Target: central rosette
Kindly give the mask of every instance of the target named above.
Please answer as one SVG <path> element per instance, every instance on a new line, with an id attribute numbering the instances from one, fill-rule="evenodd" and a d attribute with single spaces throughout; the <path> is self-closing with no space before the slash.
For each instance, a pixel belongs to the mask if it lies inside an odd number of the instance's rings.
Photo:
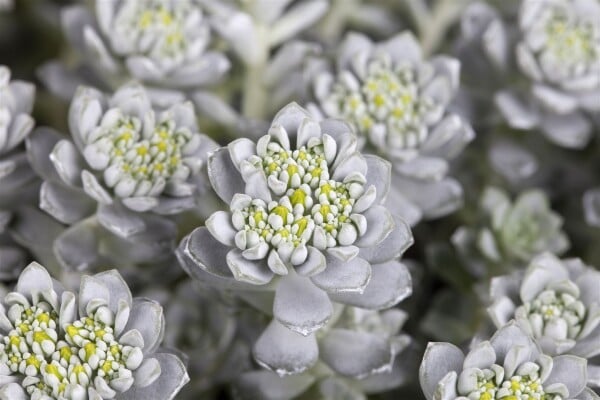
<path id="1" fill-rule="evenodd" d="M 128 389 L 133 382 L 132 371 L 138 368 L 144 357 L 140 348 L 122 344 L 115 339 L 113 329 L 114 315 L 107 307 L 101 306 L 88 316 L 59 328 L 59 317 L 50 304 L 42 301 L 33 306 L 28 307 L 18 304 L 12 305 L 7 314 L 14 328 L 0 341 L 0 362 L 13 372 L 24 376 L 23 385 L 32 398 L 42 398 L 44 394 L 53 398 L 78 399 L 87 394 L 86 388 L 91 387 L 107 392 L 122 392 Z"/>
<path id="2" fill-rule="evenodd" d="M 294 265 L 301 265 L 308 256 L 307 244 L 322 250 L 331 247 L 352 245 L 362 233 L 366 232 L 366 218 L 353 210 L 356 202 L 365 192 L 365 177 L 357 173 L 348 175 L 341 181 L 332 178 L 330 168 L 336 153 L 336 142 L 329 136 L 325 134 L 320 137 L 312 137 L 306 144 L 294 150 L 287 148 L 269 135 L 263 137 L 257 144 L 257 153 L 246 160 L 249 165 L 264 172 L 269 188 L 278 198 L 268 202 L 245 195 L 236 195 L 232 204 L 232 222 L 237 232 L 234 243 L 250 258 L 257 259 L 265 257 L 271 248 L 276 249 L 279 256 L 284 262 L 289 261 Z"/>
<path id="3" fill-rule="evenodd" d="M 92 132 L 93 142 L 84 150 L 84 155 L 93 168 L 102 171 L 106 185 L 114 190 L 115 195 L 119 197 L 142 196 L 156 196 L 162 193 L 167 183 L 172 180 L 185 181 L 190 174 L 190 168 L 185 164 L 183 150 L 187 144 L 191 141 L 193 134 L 188 128 L 177 127 L 173 120 L 166 118 L 153 125 L 147 122 L 142 123 L 139 118 L 123 114 L 120 110 L 115 108 L 108 111 L 104 116 L 100 125 Z"/>
<path id="4" fill-rule="evenodd" d="M 579 290 L 575 284 L 570 281 L 565 281 L 561 287 L 555 289 L 549 288 L 541 292 L 531 301 L 524 304 L 516 310 L 516 314 L 529 320 L 531 326 L 535 337 L 549 336 L 557 340 L 576 339 L 581 331 L 586 319 L 586 307 L 579 298 L 580 294 Z"/>
<path id="5" fill-rule="evenodd" d="M 395 65 L 388 56 L 372 59 L 366 67 L 365 77 L 361 77 L 345 73 L 339 75 L 326 102 L 331 110 L 330 114 L 352 122 L 359 132 L 371 135 L 374 143 L 383 146 L 390 146 L 400 149 L 409 149 L 418 147 L 428 136 L 428 116 L 435 108 L 435 100 L 431 97 L 425 95 L 419 87 L 417 74 L 410 65 Z"/>
<path id="6" fill-rule="evenodd" d="M 512 377 L 505 376 L 505 370 L 502 366 L 495 364 L 490 368 L 470 370 L 469 372 L 463 372 L 462 380 L 465 388 L 468 392 L 467 398 L 475 400 L 544 400 L 548 399 L 557 400 L 561 400 L 562 396 L 554 394 L 549 397 L 545 392 L 540 377 L 540 366 L 534 362 L 526 362 L 517 368 L 517 370 Z"/>
<path id="7" fill-rule="evenodd" d="M 189 0 L 170 1 L 166 0 L 150 0 L 138 1 L 125 1 L 115 20 L 116 33 L 115 37 L 121 38 L 122 42 L 114 42 L 113 47 L 115 51 L 125 54 L 143 54 L 158 59 L 166 60 L 171 59 L 178 60 L 184 58 L 191 42 L 195 37 L 192 24 L 200 21 L 202 14 L 198 6 L 194 7 Z M 124 35 L 127 39 L 123 40 Z"/>

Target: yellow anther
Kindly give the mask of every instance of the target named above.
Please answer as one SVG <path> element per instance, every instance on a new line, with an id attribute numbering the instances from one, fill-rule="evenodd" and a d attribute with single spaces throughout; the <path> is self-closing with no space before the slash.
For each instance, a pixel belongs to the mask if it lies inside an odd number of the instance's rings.
<path id="1" fill-rule="evenodd" d="M 38 332 L 34 332 L 33 336 L 33 340 L 36 342 L 40 343 L 45 340 L 51 340 L 51 338 L 46 332 L 40 331 L 36 331 Z"/>
<path id="2" fill-rule="evenodd" d="M 110 347 L 110 351 L 113 356 L 114 357 L 115 357 L 120 354 L 120 349 L 118 345 L 113 345 Z"/>
<path id="3" fill-rule="evenodd" d="M 66 329 L 67 334 L 71 337 L 73 337 L 79 334 L 79 329 L 72 325 L 68 325 Z"/>
<path id="4" fill-rule="evenodd" d="M 50 320 L 50 315 L 47 313 L 42 313 L 36 317 L 37 321 L 41 323 L 45 323 L 47 324 Z"/>
<path id="5" fill-rule="evenodd" d="M 65 360 L 69 361 L 72 355 L 71 349 L 67 346 L 63 347 L 59 350 L 60 357 Z"/>
<path id="6" fill-rule="evenodd" d="M 163 163 L 156 163 L 154 166 L 154 170 L 159 171 L 157 172 L 162 172 L 164 169 L 165 168 Z"/>
<path id="7" fill-rule="evenodd" d="M 319 211 L 320 213 L 324 218 L 330 213 L 331 209 L 329 205 L 327 204 L 323 204 L 320 209 Z"/>
<path id="8" fill-rule="evenodd" d="M 333 187 L 329 184 L 326 183 L 320 187 L 321 193 L 327 195 L 328 197 L 330 193 L 333 189 Z"/>
<path id="9" fill-rule="evenodd" d="M 520 382 L 516 381 L 517 380 L 512 380 L 511 383 L 511 389 L 514 391 L 520 390 L 521 385 Z"/>
<path id="10" fill-rule="evenodd" d="M 45 369 L 46 371 L 46 373 L 51 374 L 55 376 L 61 380 L 63 379 L 63 377 L 60 373 L 57 366 L 52 364 L 48 364 Z"/>
<path id="11" fill-rule="evenodd" d="M 283 238 L 286 238 L 290 236 L 290 232 L 286 229 L 282 229 L 276 233 L 280 234 Z"/>
<path id="12" fill-rule="evenodd" d="M 15 346 L 19 346 L 20 342 L 21 342 L 21 338 L 19 336 L 13 335 L 14 336 L 9 336 L 9 344 Z"/>
<path id="13" fill-rule="evenodd" d="M 74 366 L 72 372 L 77 375 L 80 373 L 85 373 L 85 368 L 80 364 L 78 364 Z"/>
<path id="14" fill-rule="evenodd" d="M 33 314 L 33 310 L 30 308 L 29 308 L 24 311 L 27 316 L 32 316 Z"/>
<path id="15" fill-rule="evenodd" d="M 290 197 L 291 204 L 295 206 L 299 204 L 304 206 L 307 194 L 301 189 L 296 189 L 292 195 Z"/>
<path id="16" fill-rule="evenodd" d="M 84 347 L 86 357 L 86 361 L 89 360 L 90 357 L 96 353 L 96 346 L 95 344 L 90 342 L 90 343 L 85 344 Z"/>
<path id="17" fill-rule="evenodd" d="M 30 331 L 30 327 L 29 324 L 23 323 L 22 323 L 18 325 L 18 328 L 22 331 L 20 332 L 26 333 Z"/>
<path id="18" fill-rule="evenodd" d="M 101 368 L 106 374 L 110 373 L 112 370 L 112 362 L 110 361 L 104 361 Z"/>
<path id="19" fill-rule="evenodd" d="M 141 146 L 137 148 L 137 154 L 141 156 L 143 156 L 147 154 L 148 152 L 148 150 L 146 146 Z"/>
<path id="20" fill-rule="evenodd" d="M 159 142 L 158 141 L 157 146 L 158 150 L 162 152 L 166 151 L 166 150 L 168 147 L 168 145 L 166 141 L 163 140 Z"/>
<path id="21" fill-rule="evenodd" d="M 26 364 L 27 366 L 32 365 L 36 368 L 39 369 L 40 365 L 40 362 L 33 354 L 26 359 Z"/>
<path id="22" fill-rule="evenodd" d="M 493 400 L 493 398 L 491 394 L 487 392 L 484 393 L 479 396 L 479 400 Z"/>
<path id="23" fill-rule="evenodd" d="M 100 330 L 96 330 L 95 333 L 96 337 L 101 338 L 106 334 L 105 330 L 101 329 Z"/>
<path id="24" fill-rule="evenodd" d="M 392 110 L 392 116 L 398 118 L 402 118 L 404 115 L 404 109 L 397 107 Z"/>
<path id="25" fill-rule="evenodd" d="M 148 27 L 152 24 L 153 18 L 153 14 L 152 12 L 147 10 L 143 12 L 140 18 L 139 23 L 140 28 L 144 29 Z"/>
<path id="26" fill-rule="evenodd" d="M 320 177 L 322 173 L 322 168 L 318 167 L 316 167 L 311 171 L 311 175 L 316 178 Z"/>
<path id="27" fill-rule="evenodd" d="M 292 176 L 297 173 L 298 173 L 298 167 L 294 164 L 289 164 L 287 168 L 288 175 L 291 177 Z"/>
<path id="28" fill-rule="evenodd" d="M 297 236 L 301 236 L 305 230 L 308 224 L 308 218 L 305 217 L 300 219 L 294 224 L 298 226 Z"/>
<path id="29" fill-rule="evenodd" d="M 159 13 L 159 17 L 161 21 L 164 25 L 169 25 L 173 23 L 173 18 L 172 14 L 168 11 L 164 9 L 162 9 Z"/>
<path id="30" fill-rule="evenodd" d="M 385 99 L 382 94 L 378 94 L 374 97 L 373 101 L 376 106 L 379 107 L 383 106 L 386 102 L 385 103 Z"/>
<path id="31" fill-rule="evenodd" d="M 270 212 L 279 216 L 283 219 L 284 223 L 286 223 L 288 214 L 289 214 L 289 210 L 284 206 L 280 205 L 277 206 Z"/>
<path id="32" fill-rule="evenodd" d="M 262 211 L 256 211 L 253 215 L 254 220 L 256 224 L 257 224 L 263 221 L 264 219 L 264 215 Z"/>

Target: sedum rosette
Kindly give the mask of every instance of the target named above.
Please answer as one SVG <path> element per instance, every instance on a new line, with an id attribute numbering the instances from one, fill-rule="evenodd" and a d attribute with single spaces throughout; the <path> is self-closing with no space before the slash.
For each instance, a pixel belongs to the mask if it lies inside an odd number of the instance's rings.
<path id="1" fill-rule="evenodd" d="M 488 261 L 497 263 L 521 265 L 530 261 L 537 255 L 544 252 L 548 252 L 559 255 L 565 252 L 569 247 L 569 241 L 566 235 L 562 230 L 563 218 L 550 208 L 549 200 L 544 192 L 536 189 L 527 190 L 519 194 L 513 202 L 504 191 L 495 187 L 486 187 L 480 201 L 480 206 L 485 217 L 485 224 L 475 230 L 464 227 L 458 229 L 453 236 L 452 241 L 462 251 L 468 250 L 470 241 L 482 256 Z"/>
<path id="2" fill-rule="evenodd" d="M 512 400 L 590 400 L 598 398 L 586 385 L 587 375 L 585 359 L 570 355 L 551 357 L 542 353 L 533 340 L 515 323 L 511 322 L 497 331 L 490 340 L 474 344 L 466 356 L 458 347 L 448 343 L 429 343 L 420 368 L 420 381 L 423 392 L 428 400 L 454 399 L 459 400 L 493 400 L 497 399 Z"/>
<path id="3" fill-rule="evenodd" d="M 229 204 L 229 211 L 218 211 L 209 217 L 205 227 L 198 228 L 185 238 L 180 245 L 179 254 L 183 266 L 192 277 L 245 291 L 275 291 L 272 311 L 275 318 L 258 342 L 270 343 L 278 355 L 269 359 L 259 359 L 259 363 L 282 374 L 302 372 L 316 362 L 317 346 L 314 332 L 325 325 L 333 313 L 332 300 L 369 309 L 380 309 L 392 306 L 411 293 L 410 275 L 404 265 L 395 260 L 413 242 L 410 230 L 402 220 L 393 216 L 382 204 L 389 186 L 389 164 L 375 156 L 363 156 L 358 152 L 356 139 L 346 124 L 333 120 L 316 121 L 303 108 L 291 103 L 277 114 L 268 133 L 255 143 L 248 139 L 239 139 L 213 153 L 209 158 L 208 171 L 212 186 L 221 199 Z M 285 355 L 288 347 L 293 354 Z"/>
<path id="4" fill-rule="evenodd" d="M 334 71 L 326 71 L 316 74 L 314 81 L 314 95 L 318 104 L 316 112 L 328 117 L 340 118 L 350 123 L 361 139 L 367 141 L 368 146 L 391 162 L 393 166 L 393 190 L 390 197 L 390 204 L 401 204 L 396 208 L 412 222 L 416 222 L 420 217 L 435 218 L 454 211 L 461 203 L 462 191 L 457 181 L 446 177 L 449 159 L 454 158 L 475 135 L 466 121 L 449 110 L 449 106 L 459 87 L 459 62 L 451 57 L 437 56 L 430 60 L 424 60 L 418 43 L 411 33 L 403 32 L 381 43 L 373 43 L 366 36 L 356 33 L 348 34 L 340 45 Z"/>
<path id="5" fill-rule="evenodd" d="M 560 260 L 553 255 L 545 253 L 533 259 L 525 273 L 514 273 L 510 275 L 494 278 L 491 282 L 490 296 L 493 302 L 488 311 L 494 323 L 499 327 L 511 319 L 516 319 L 526 332 L 533 336 L 547 354 L 553 355 L 562 354 L 571 354 L 588 359 L 588 381 L 600 387 L 600 366 L 591 361 L 600 354 L 600 290 L 600 272 L 583 264 L 579 259 Z"/>
<path id="6" fill-rule="evenodd" d="M 177 225 L 168 217 L 195 208 L 206 183 L 200 171 L 209 150 L 216 146 L 212 140 L 197 131 L 196 119 L 191 102 L 176 104 L 164 111 L 152 109 L 146 90 L 142 86 L 132 84 L 122 87 L 109 98 L 93 88 L 82 87 L 74 98 L 69 111 L 70 140 L 46 128 L 39 129 L 29 140 L 29 151 L 33 166 L 44 180 L 40 192 L 40 208 L 70 227 L 55 243 L 56 256 L 66 265 L 73 268 L 85 268 L 97 254 L 97 243 L 108 234 L 112 235 L 105 246 L 111 251 L 129 254 L 124 258 L 150 260 L 164 255 L 166 250 L 173 248 Z"/>
<path id="7" fill-rule="evenodd" d="M 5 295 L 0 311 L 0 398 L 4 400 L 131 399 L 172 399 L 189 379 L 182 361 L 172 354 L 157 352 L 164 332 L 164 318 L 159 304 L 146 299 L 132 299 L 129 287 L 115 270 L 82 278 L 79 294 L 63 290 L 38 263 L 32 263 L 21 273 L 14 292 Z"/>
<path id="8" fill-rule="evenodd" d="M 93 62 L 89 64 L 104 76 L 112 86 L 118 85 L 131 77 L 153 86 L 159 86 L 169 89 L 182 89 L 208 85 L 216 82 L 229 70 L 229 63 L 223 54 L 208 49 L 211 42 L 211 34 L 209 25 L 199 1 L 193 0 L 147 0 L 143 1 L 129 0 L 122 1 L 108 0 L 95 0 L 92 6 L 76 5 L 65 8 L 62 14 L 62 23 L 66 35 L 75 49 Z M 49 72 L 58 66 L 54 65 L 45 71 Z"/>
<path id="9" fill-rule="evenodd" d="M 13 239 L 8 233 L 10 224 L 14 217 L 13 213 L 26 203 L 34 204 L 35 192 L 39 183 L 29 165 L 22 141 L 30 134 L 35 122 L 30 115 L 33 107 L 35 92 L 35 86 L 29 83 L 17 80 L 11 80 L 11 71 L 6 67 L 0 65 L 0 280 L 8 280 L 16 278 L 26 264 L 26 254 L 20 247 L 15 244 Z"/>
<path id="10" fill-rule="evenodd" d="M 505 20 L 491 7 L 482 3 L 476 3 L 467 8 L 463 16 L 462 33 L 467 42 L 480 46 L 494 65 L 504 72 L 511 72 L 509 68 L 513 56 L 525 89 L 521 90 L 513 83 L 506 82 L 495 98 L 496 104 L 510 126 L 519 129 L 540 129 L 549 140 L 558 145 L 569 148 L 583 148 L 592 136 L 593 126 L 590 116 L 600 111 L 600 6 L 596 0 L 526 0 L 520 3 L 517 21 Z M 489 69 L 478 71 L 489 82 Z M 515 38 L 508 33 L 513 31 L 519 31 Z"/>
<path id="11" fill-rule="evenodd" d="M 364 399 L 366 394 L 378 393 L 392 389 L 406 383 L 410 377 L 411 366 L 406 356 L 411 340 L 408 336 L 399 332 L 407 317 L 406 313 L 397 309 L 382 311 L 367 310 L 354 307 L 344 307 L 338 306 L 334 316 L 322 330 L 317 334 L 319 346 L 319 361 L 314 367 L 299 375 L 281 377 L 270 371 L 250 371 L 243 374 L 235 381 L 233 389 L 237 399 L 276 399 L 343 398 Z M 264 343 L 260 351 L 268 351 L 269 343 Z"/>

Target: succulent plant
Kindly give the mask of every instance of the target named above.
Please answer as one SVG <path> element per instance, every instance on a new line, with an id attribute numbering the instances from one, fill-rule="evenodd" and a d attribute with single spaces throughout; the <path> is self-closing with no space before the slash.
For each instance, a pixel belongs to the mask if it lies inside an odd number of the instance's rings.
<path id="1" fill-rule="evenodd" d="M 466 355 L 457 347 L 449 343 L 429 343 L 420 368 L 420 383 L 427 400 L 454 399 L 458 400 L 529 399 L 545 399 L 560 400 L 567 399 L 590 400 L 598 397 L 586 387 L 587 375 L 587 363 L 585 359 L 570 355 L 551 357 L 541 352 L 533 340 L 515 322 L 510 322 L 495 333 L 491 339 L 474 344 Z"/>
<path id="2" fill-rule="evenodd" d="M 275 291 L 272 311 L 275 318 L 256 343 L 269 343 L 267 353 L 254 352 L 259 363 L 283 375 L 302 372 L 316 362 L 317 346 L 314 333 L 325 325 L 333 313 L 332 301 L 370 309 L 382 309 L 394 305 L 411 293 L 410 275 L 405 266 L 396 260 L 412 242 L 410 230 L 402 220 L 393 216 L 382 204 L 389 186 L 389 164 L 375 156 L 363 156 L 358 152 L 356 139 L 346 124 L 333 120 L 316 121 L 303 108 L 291 103 L 277 114 L 268 133 L 255 143 L 248 139 L 239 139 L 211 154 L 208 163 L 210 181 L 215 191 L 229 206 L 229 211 L 217 211 L 207 219 L 205 226 L 196 229 L 181 242 L 178 253 L 183 267 L 193 277 L 203 280 L 218 281 L 224 286 L 245 291 Z"/>
<path id="3" fill-rule="evenodd" d="M 369 148 L 392 163 L 393 170 L 390 203 L 412 223 L 416 223 L 421 217 L 436 218 L 453 211 L 461 204 L 462 190 L 458 182 L 446 176 L 449 167 L 448 160 L 459 154 L 467 143 L 473 139 L 474 133 L 467 121 L 449 110 L 449 105 L 458 89 L 460 64 L 457 60 L 446 56 L 437 56 L 428 61 L 423 59 L 419 44 L 411 33 L 403 32 L 381 43 L 374 43 L 367 37 L 359 33 L 349 33 L 339 46 L 335 67 L 316 74 L 314 78 L 314 95 L 317 102 L 314 112 L 323 116 L 343 119 L 350 123 L 362 142 L 366 141 Z"/>
<path id="4" fill-rule="evenodd" d="M 133 298 L 127 285 L 115 270 L 82 278 L 79 294 L 64 290 L 38 263 L 32 263 L 21 274 L 14 291 L 4 297 L 0 311 L 1 326 L 0 331 L 0 373 L 3 378 L 0 385 L 0 398 L 14 400 L 37 399 L 172 399 L 189 379 L 182 361 L 174 355 L 159 350 L 164 330 L 164 318 L 161 306 L 157 303 L 146 299 Z"/>
<path id="5" fill-rule="evenodd" d="M 519 129 L 540 129 L 549 140 L 558 145 L 569 148 L 582 148 L 589 142 L 593 130 L 592 115 L 600 110 L 600 81 L 598 77 L 600 70 L 600 26 L 597 22 L 600 17 L 600 6 L 595 0 L 526 0 L 521 3 L 516 21 L 511 22 L 487 4 L 475 3 L 469 6 L 463 16 L 463 35 L 471 42 L 482 47 L 484 52 L 500 70 L 509 71 L 513 57 L 524 82 L 525 90 L 519 90 L 517 86 L 506 81 L 495 97 L 496 104 L 510 126 Z M 519 32 L 514 40 L 509 33 L 512 30 Z"/>
<path id="6" fill-rule="evenodd" d="M 566 235 L 562 230 L 562 218 L 550 208 L 549 201 L 546 194 L 540 190 L 532 189 L 520 193 L 513 203 L 504 191 L 496 187 L 487 187 L 484 191 L 480 200 L 480 206 L 485 216 L 483 225 L 475 229 L 468 227 L 458 228 L 453 237 L 454 244 L 469 257 L 468 250 L 471 241 L 480 254 L 488 261 L 509 266 L 523 266 L 533 259 L 537 255 L 544 252 L 548 252 L 559 255 L 563 253 L 568 249 L 570 244 Z"/>
<path id="7" fill-rule="evenodd" d="M 152 260 L 173 246 L 177 230 L 176 222 L 168 217 L 197 207 L 199 197 L 208 182 L 200 172 L 209 151 L 217 145 L 205 135 L 198 133 L 194 111 L 191 103 L 175 104 L 165 111 L 154 110 L 144 87 L 132 83 L 121 88 L 109 98 L 95 89 L 82 87 L 72 102 L 69 113 L 71 140 L 43 127 L 29 141 L 29 153 L 34 167 L 44 180 L 40 192 L 40 208 L 70 227 L 55 243 L 55 252 L 64 265 L 77 269 L 89 267 L 98 257 L 99 242 L 106 238 L 108 248 L 115 252 L 125 252 L 135 260 Z"/>
<path id="8" fill-rule="evenodd" d="M 216 83 L 229 70 L 229 62 L 223 54 L 209 49 L 211 42 L 211 29 L 199 0 L 153 0 L 141 2 L 132 0 L 119 2 L 112 1 L 94 1 L 90 6 L 82 4 L 65 7 L 62 13 L 62 20 L 64 31 L 74 48 L 86 57 L 85 62 L 87 66 L 94 68 L 109 86 L 115 88 L 132 78 L 154 87 L 179 90 L 201 87 Z M 51 72 L 58 72 L 58 65 L 46 67 L 47 77 L 52 77 Z"/>
<path id="9" fill-rule="evenodd" d="M 583 264 L 581 260 L 575 259 L 560 260 L 547 252 L 533 259 L 524 274 L 519 272 L 505 276 L 493 278 L 491 282 L 490 297 L 493 302 L 488 311 L 495 325 L 500 328 L 511 319 L 515 319 L 529 335 L 537 341 L 545 353 L 550 355 L 571 354 L 588 359 L 589 369 L 588 379 L 597 386 L 600 382 L 600 366 L 592 367 L 594 358 L 600 354 L 597 344 L 600 339 L 600 272 Z"/>

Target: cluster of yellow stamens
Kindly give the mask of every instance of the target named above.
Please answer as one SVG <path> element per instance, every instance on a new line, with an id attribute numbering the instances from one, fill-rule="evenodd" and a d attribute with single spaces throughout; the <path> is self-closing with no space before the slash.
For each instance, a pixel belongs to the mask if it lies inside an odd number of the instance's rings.
<path id="1" fill-rule="evenodd" d="M 179 58 L 183 57 L 188 44 L 185 22 L 190 10 L 190 2 L 186 0 L 171 1 L 167 0 L 149 0 L 139 1 L 135 0 L 127 2 L 122 8 L 126 10 L 117 17 L 119 25 L 128 29 L 133 35 L 138 37 L 136 52 L 154 57 L 165 58 Z"/>
<path id="2" fill-rule="evenodd" d="M 383 142 L 388 146 L 400 149 L 407 148 L 415 148 L 426 139 L 428 133 L 425 120 L 425 114 L 434 106 L 434 101 L 421 93 L 412 67 L 405 65 L 394 66 L 390 58 L 379 58 L 371 61 L 368 67 L 368 76 L 356 85 L 348 85 L 341 74 L 333 88 L 328 101 L 337 105 L 338 111 L 333 116 L 342 118 L 353 123 L 358 132 L 367 135 L 372 135 L 372 129 L 376 124 L 381 126 L 384 130 L 385 140 L 376 139 L 376 146 Z"/>
<path id="3" fill-rule="evenodd" d="M 266 204 L 263 200 L 256 200 L 242 208 L 233 212 L 233 224 L 239 230 L 235 243 L 243 250 L 257 246 L 262 242 L 266 243 L 265 252 L 270 246 L 284 252 L 309 243 L 321 248 L 352 244 L 357 238 L 359 230 L 350 217 L 356 200 L 364 193 L 364 181 L 339 182 L 330 178 L 329 166 L 325 156 L 323 141 L 313 138 L 307 145 L 295 150 L 288 150 L 274 140 L 268 143 L 266 153 L 261 156 L 253 155 L 248 161 L 265 172 L 271 190 L 281 197 Z M 319 244 L 311 241 L 316 228 L 321 229 L 324 237 Z"/>
<path id="4" fill-rule="evenodd" d="M 477 389 L 468 394 L 466 397 L 472 400 L 562 400 L 562 397 L 558 395 L 550 395 L 545 393 L 539 375 L 539 366 L 534 363 L 528 363 L 527 366 L 530 371 L 525 374 L 517 374 L 509 378 L 504 376 L 504 370 L 501 366 L 494 364 L 491 369 L 477 370 Z"/>
<path id="5" fill-rule="evenodd" d="M 138 118 L 127 116 L 122 116 L 111 124 L 103 124 L 99 129 L 98 137 L 94 145 L 98 151 L 107 155 L 110 160 L 104 174 L 106 185 L 115 189 L 115 194 L 120 197 L 127 197 L 133 195 L 156 195 L 163 191 L 166 182 L 171 179 L 186 180 L 190 172 L 189 168 L 184 164 L 182 150 L 192 137 L 192 133 L 188 129 L 176 127 L 174 121 L 166 120 L 159 123 L 150 134 L 145 133 L 141 122 Z M 119 187 L 120 181 L 136 182 L 132 185 L 127 185 L 127 190 Z"/>
<path id="6" fill-rule="evenodd" d="M 14 327 L 0 342 L 0 362 L 6 365 L 13 373 L 22 375 L 24 389 L 33 397 L 43 395 L 53 398 L 70 399 L 87 393 L 87 387 L 95 387 L 98 377 L 108 386 L 113 379 L 132 379 L 132 371 L 139 367 L 143 357 L 139 348 L 120 344 L 113 336 L 113 327 L 101 321 L 108 315 L 112 320 L 111 312 L 105 307 L 100 307 L 94 314 L 71 323 L 60 329 L 58 325 L 59 319 L 56 312 L 47 302 L 38 302 L 35 306 L 27 307 L 17 304 L 12 306 L 7 314 Z"/>

